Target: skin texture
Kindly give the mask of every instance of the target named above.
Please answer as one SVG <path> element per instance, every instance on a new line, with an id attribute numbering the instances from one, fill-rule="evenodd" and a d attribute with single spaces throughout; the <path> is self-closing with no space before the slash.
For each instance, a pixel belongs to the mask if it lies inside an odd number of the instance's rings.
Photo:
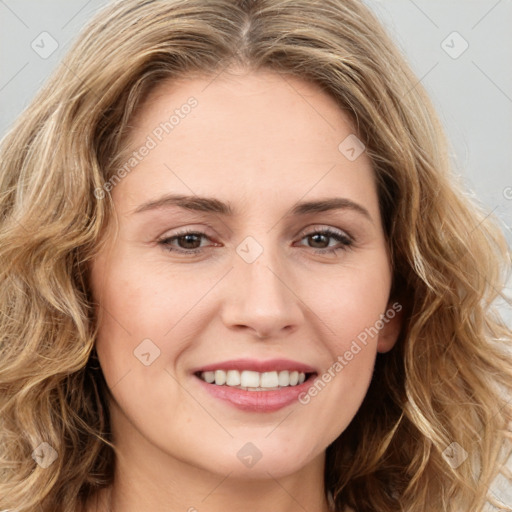
<path id="1" fill-rule="evenodd" d="M 314 366 L 320 375 L 348 350 L 353 340 L 388 310 L 392 271 L 379 212 L 377 192 L 371 164 L 365 153 L 352 162 L 337 148 L 354 130 L 350 119 L 330 97 L 309 82 L 268 72 L 230 72 L 215 78 L 192 78 L 160 84 L 146 100 L 134 121 L 129 143 L 133 151 L 145 144 L 149 135 L 192 95 L 198 103 L 112 191 L 116 217 L 110 224 L 106 244 L 93 262 L 90 278 L 100 322 L 97 350 L 102 368 L 115 400 L 111 404 L 112 427 L 119 454 L 112 497 L 115 512 L 148 510 L 217 512 L 223 510 L 290 512 L 299 509 L 328 511 L 323 489 L 324 450 L 345 429 L 355 415 L 368 389 L 376 353 L 391 350 L 401 327 L 398 314 L 306 405 L 297 402 L 272 413 L 244 412 L 207 394 L 191 371 L 199 366 L 237 358 L 269 359 L 286 358 Z M 142 205 L 172 193 L 215 198 L 230 204 L 234 215 L 189 210 L 172 205 L 135 212 Z M 295 203 L 336 197 L 348 198 L 368 211 L 368 216 L 349 208 L 290 216 Z M 148 367 L 133 355 L 143 339 L 150 339 L 161 353 Z M 250 441 L 261 454 L 261 459 L 249 469 L 236 455 Z M 328 236 L 307 237 L 317 228 L 330 228 L 354 239 L 349 247 Z M 172 236 L 184 228 L 205 233 L 207 237 L 173 241 L 164 246 L 158 241 Z M 242 244 L 253 255 L 262 248 L 262 253 L 250 264 L 236 250 Z M 175 250 L 201 246 L 202 252 L 189 255 L 167 250 L 170 243 Z M 328 246 L 339 250 L 322 254 L 315 252 Z"/>

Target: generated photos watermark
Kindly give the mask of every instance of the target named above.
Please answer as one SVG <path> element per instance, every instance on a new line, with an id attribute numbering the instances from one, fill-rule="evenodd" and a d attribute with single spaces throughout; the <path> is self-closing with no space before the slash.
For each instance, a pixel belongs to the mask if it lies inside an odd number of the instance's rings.
<path id="1" fill-rule="evenodd" d="M 148 156 L 152 150 L 156 148 L 166 135 L 170 134 L 192 111 L 193 108 L 197 107 L 199 103 L 195 97 L 191 97 L 183 104 L 174 110 L 174 114 L 154 128 L 151 133 L 146 138 L 145 143 L 132 153 L 130 157 L 110 178 L 102 187 L 99 187 L 94 190 L 94 196 L 99 200 L 103 199 L 107 193 L 111 192 L 116 185 L 124 178 Z"/>
<path id="2" fill-rule="evenodd" d="M 334 377 L 338 374 L 361 352 L 363 348 L 367 346 L 369 340 L 378 335 L 381 329 L 402 310 L 402 305 L 396 301 L 374 324 L 373 326 L 365 328 L 351 343 L 350 347 L 341 355 L 339 355 L 335 361 L 321 376 L 317 377 L 309 389 L 298 396 L 299 402 L 304 405 L 310 403 L 311 399 L 319 394 Z"/>

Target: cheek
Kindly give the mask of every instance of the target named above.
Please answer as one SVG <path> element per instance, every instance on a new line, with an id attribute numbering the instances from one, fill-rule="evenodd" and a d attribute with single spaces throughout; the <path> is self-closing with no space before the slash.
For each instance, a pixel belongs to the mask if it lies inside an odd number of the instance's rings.
<path id="1" fill-rule="evenodd" d="M 317 318 L 316 326 L 326 334 L 319 338 L 323 342 L 318 348 L 318 353 L 322 354 L 324 363 L 321 374 L 307 393 L 299 399 L 315 418 L 315 423 L 324 430 L 323 438 L 333 439 L 346 428 L 361 405 L 371 380 L 377 351 L 377 344 L 382 315 L 386 313 L 391 280 L 386 257 L 374 259 L 375 264 L 347 267 L 336 271 L 336 275 L 317 280 L 316 286 L 312 286 L 311 281 L 301 292 L 315 314 L 311 318 Z"/>
<path id="2" fill-rule="evenodd" d="M 139 427 L 166 450 L 186 453 L 186 443 L 200 434 L 206 421 L 214 433 L 216 426 L 197 403 L 192 400 L 183 386 L 178 385 L 167 370 L 174 374 L 179 361 L 186 359 L 186 353 L 212 326 L 224 329 L 218 322 L 222 306 L 230 303 L 232 286 L 238 286 L 229 275 L 222 281 L 228 270 L 223 266 L 201 270 L 195 265 L 180 265 L 178 272 L 160 263 L 144 266 L 138 258 L 119 254 L 111 258 L 108 270 L 93 273 L 93 284 L 102 307 L 97 348 L 104 375 L 120 407 L 129 418 L 134 419 Z M 305 314 L 296 337 L 313 339 L 308 348 L 324 368 L 318 385 L 304 397 L 298 414 L 286 421 L 275 436 L 276 450 L 293 437 L 306 454 L 319 452 L 345 429 L 356 413 L 366 393 L 371 377 L 376 351 L 376 337 L 367 334 L 366 343 L 361 341 L 366 329 L 370 329 L 385 311 L 389 290 L 390 279 L 385 258 L 371 254 L 371 263 L 359 260 L 355 263 L 321 268 L 300 266 L 292 267 L 285 279 L 293 290 L 293 295 L 283 290 Z M 148 354 L 151 364 L 147 367 L 138 357 Z M 217 454 L 217 445 L 211 442 L 212 460 Z M 222 439 L 224 433 L 212 434 L 213 439 Z M 218 440 L 219 451 L 226 447 Z M 187 425 L 187 433 L 183 433 L 183 424 Z M 271 441 L 261 440 L 262 446 Z M 179 443 L 168 441 L 174 437 Z M 312 419 L 315 430 L 312 436 Z"/>
<path id="3" fill-rule="evenodd" d="M 183 273 L 175 276 L 167 275 L 157 266 L 144 266 L 139 263 L 129 264 L 126 258 L 122 265 L 112 264 L 107 272 L 95 275 L 95 288 L 101 301 L 99 329 L 96 346 L 104 377 L 120 409 L 131 419 L 141 422 L 150 417 L 154 419 L 150 423 L 155 432 L 162 426 L 161 438 L 173 423 L 173 418 L 178 417 L 185 421 L 204 414 L 176 382 L 173 376 L 175 367 L 182 353 L 196 337 L 200 325 L 190 318 L 197 319 L 201 299 L 214 284 L 215 279 L 194 280 Z M 172 408 L 166 408 L 161 404 L 172 404 Z"/>
<path id="4" fill-rule="evenodd" d="M 203 300 L 220 277 L 216 275 L 202 275 L 201 279 L 195 278 L 191 268 L 174 274 L 160 264 L 150 265 L 143 265 L 134 258 L 128 258 L 121 253 L 117 257 L 111 256 L 108 265 L 99 266 L 92 273 L 91 279 L 96 301 L 100 303 L 99 312 L 99 331 L 97 341 L 97 351 L 101 358 L 106 379 L 109 383 L 118 379 L 130 368 L 139 364 L 140 355 L 150 353 L 149 360 L 158 359 L 158 366 L 163 365 L 173 366 L 176 359 L 194 337 L 194 333 L 199 329 L 199 319 L 207 320 Z"/>
<path id="5" fill-rule="evenodd" d="M 379 320 L 386 311 L 391 281 L 387 260 L 383 254 L 375 257 L 371 263 L 346 266 L 340 268 L 322 277 L 316 277 L 315 282 L 306 281 L 302 288 L 301 293 L 305 300 L 324 325 L 326 333 L 326 339 L 332 354 L 342 354 L 349 349 L 353 340 L 358 340 L 371 346 L 377 345 Z"/>

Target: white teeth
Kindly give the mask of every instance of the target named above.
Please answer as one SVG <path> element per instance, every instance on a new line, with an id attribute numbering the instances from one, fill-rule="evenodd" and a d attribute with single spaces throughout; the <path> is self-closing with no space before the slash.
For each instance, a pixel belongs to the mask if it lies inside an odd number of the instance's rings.
<path id="1" fill-rule="evenodd" d="M 226 380 L 226 372 L 222 370 L 216 370 L 215 373 L 215 384 L 217 385 L 221 385 L 225 384 Z"/>
<path id="2" fill-rule="evenodd" d="M 260 385 L 260 374 L 257 372 L 253 371 L 249 371 L 245 370 L 247 371 L 242 371 L 241 376 L 241 386 L 244 387 L 259 387 Z"/>
<path id="3" fill-rule="evenodd" d="M 273 388 L 279 386 L 278 375 L 276 371 L 273 372 L 266 372 L 262 373 L 260 379 L 260 383 L 261 387 L 268 388 Z"/>
<path id="4" fill-rule="evenodd" d="M 289 386 L 295 386 L 302 383 L 306 380 L 306 376 L 304 372 L 292 371 L 273 371 L 260 373 L 255 371 L 245 370 L 241 372 L 237 370 L 217 370 L 213 371 L 207 371 L 200 374 L 201 379 L 208 383 L 218 385 L 225 385 L 251 391 L 271 390 Z"/>
<path id="5" fill-rule="evenodd" d="M 285 387 L 290 385 L 290 372 L 286 371 L 280 371 L 278 375 L 278 382 L 279 386 Z"/>
<path id="6" fill-rule="evenodd" d="M 204 379 L 207 383 L 211 383 L 215 382 L 215 372 L 212 371 L 202 372 L 203 381 Z"/>
<path id="7" fill-rule="evenodd" d="M 229 386 L 239 386 L 241 383 L 241 379 L 239 371 L 235 370 L 228 370 L 227 373 L 226 384 Z"/>

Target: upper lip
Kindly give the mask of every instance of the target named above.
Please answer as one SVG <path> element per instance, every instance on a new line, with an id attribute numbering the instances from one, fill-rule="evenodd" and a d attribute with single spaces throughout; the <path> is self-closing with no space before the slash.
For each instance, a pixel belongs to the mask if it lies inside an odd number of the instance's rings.
<path id="1" fill-rule="evenodd" d="M 218 362 L 199 367 L 191 371 L 194 373 L 219 370 L 236 370 L 240 371 L 247 370 L 259 372 L 280 371 L 286 370 L 295 371 L 306 373 L 316 373 L 315 369 L 309 365 L 296 361 L 285 359 L 280 359 L 260 360 L 246 358 L 248 359 L 238 359 Z"/>

